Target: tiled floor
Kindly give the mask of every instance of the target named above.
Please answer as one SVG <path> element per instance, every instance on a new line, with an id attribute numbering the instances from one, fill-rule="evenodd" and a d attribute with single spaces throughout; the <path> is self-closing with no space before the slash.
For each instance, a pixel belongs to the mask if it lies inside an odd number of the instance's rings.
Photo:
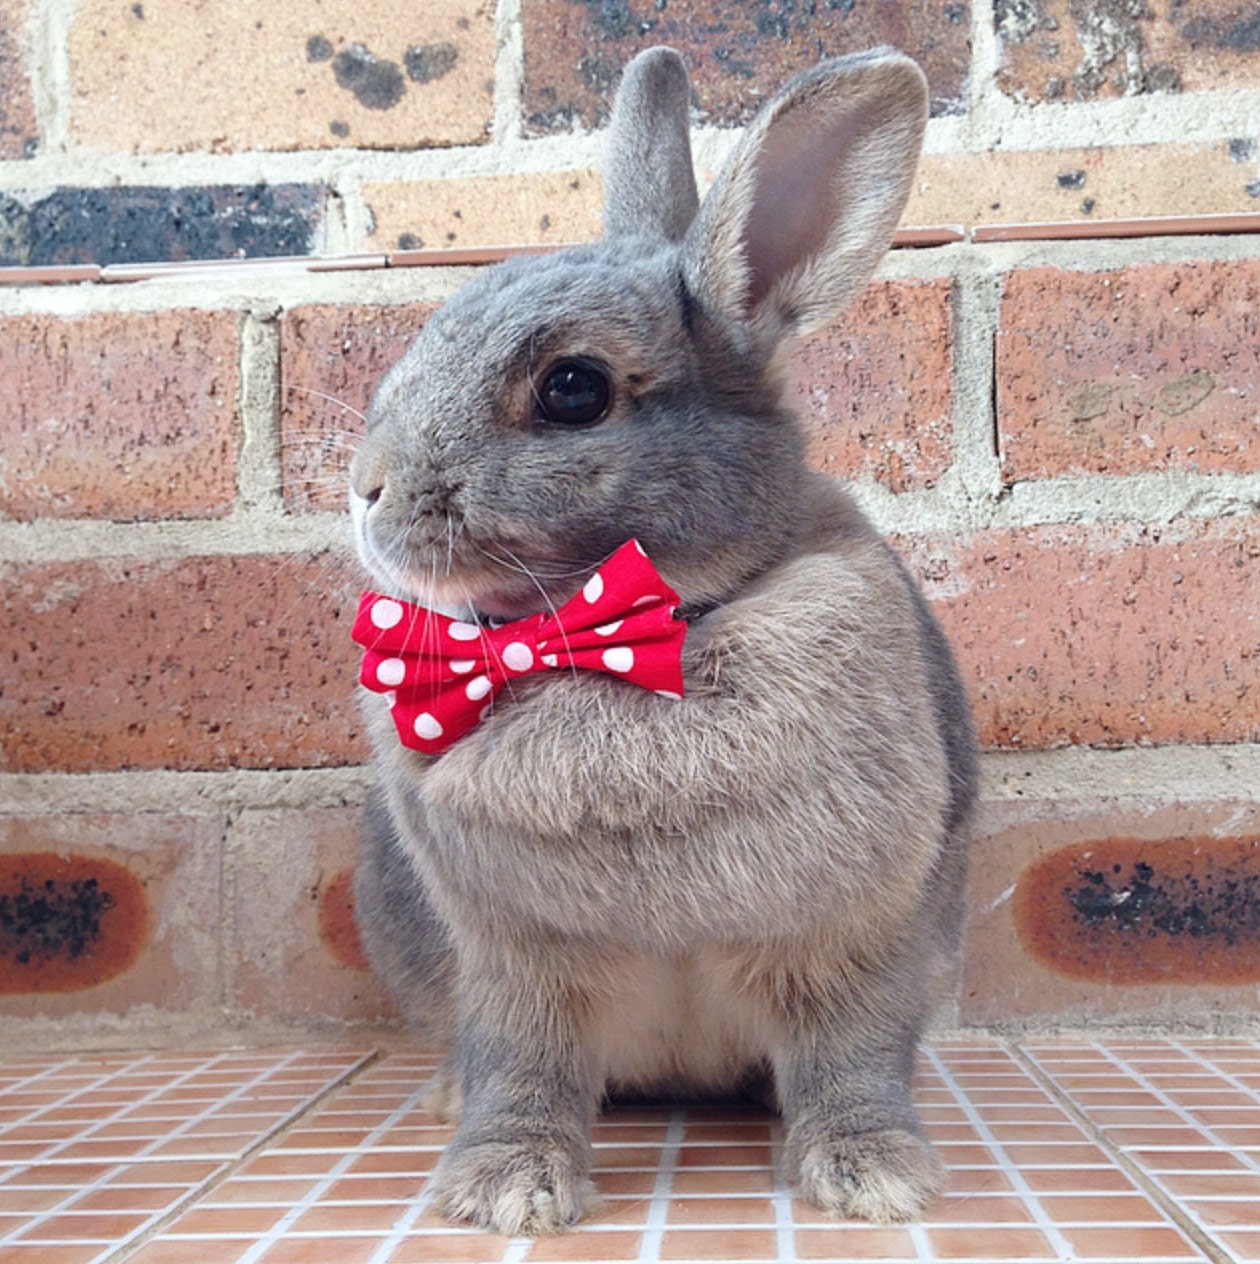
<path id="1" fill-rule="evenodd" d="M 596 1127 L 596 1181 L 605 1200 L 601 1212 L 571 1235 L 534 1242 L 504 1239 L 445 1224 L 426 1203 L 425 1182 L 448 1135 L 417 1104 L 431 1060 L 421 1055 L 339 1049 L 119 1055 L 17 1060 L 0 1066 L 0 1264 L 227 1264 L 386 1264 L 438 1264 L 442 1261 L 680 1260 L 1121 1261 L 1260 1260 L 1260 1043 L 1153 1040 L 1129 1043 L 941 1043 L 924 1053 L 916 1092 L 923 1116 L 951 1171 L 950 1189 L 919 1226 L 877 1227 L 827 1221 L 790 1195 L 777 1174 L 781 1129 L 768 1115 L 721 1109 L 618 1111 Z"/>

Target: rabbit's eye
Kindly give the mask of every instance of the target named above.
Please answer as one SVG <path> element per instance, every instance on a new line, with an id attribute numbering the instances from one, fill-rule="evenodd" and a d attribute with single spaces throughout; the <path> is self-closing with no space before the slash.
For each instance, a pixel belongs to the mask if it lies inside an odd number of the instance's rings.
<path id="1" fill-rule="evenodd" d="M 550 370 L 537 390 L 537 404 L 543 419 L 556 424 L 570 426 L 590 424 L 602 418 L 610 404 L 612 392 L 608 376 L 600 366 L 585 361 L 570 360 L 560 362 Z"/>

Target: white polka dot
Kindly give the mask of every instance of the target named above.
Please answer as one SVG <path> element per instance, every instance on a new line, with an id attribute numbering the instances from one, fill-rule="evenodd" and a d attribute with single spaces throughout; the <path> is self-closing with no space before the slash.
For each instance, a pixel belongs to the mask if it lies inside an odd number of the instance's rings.
<path id="1" fill-rule="evenodd" d="M 486 697 L 491 691 L 492 685 L 488 677 L 484 675 L 479 675 L 468 682 L 465 688 L 465 693 L 470 701 L 478 701 Z"/>
<path id="2" fill-rule="evenodd" d="M 431 741 L 441 737 L 444 731 L 442 726 L 435 717 L 426 712 L 416 717 L 413 726 L 416 735 L 422 739 Z"/>
<path id="3" fill-rule="evenodd" d="M 481 635 L 481 629 L 475 625 L 463 622 L 453 622 L 448 629 L 449 636 L 454 640 L 462 642 L 477 640 Z"/>
<path id="4" fill-rule="evenodd" d="M 595 628 L 596 634 L 602 637 L 608 637 L 614 635 L 621 627 L 625 620 L 617 620 L 617 621 L 604 625 Z"/>
<path id="5" fill-rule="evenodd" d="M 542 662 L 549 668 L 554 668 L 558 666 L 558 655 L 552 654 L 542 655 Z"/>
<path id="6" fill-rule="evenodd" d="M 667 690 L 656 690 L 655 693 L 659 696 L 675 700 L 681 700 L 682 696 L 681 694 Z"/>
<path id="7" fill-rule="evenodd" d="M 382 630 L 387 630 L 394 627 L 402 620 L 404 612 L 402 606 L 399 602 L 389 599 L 380 599 L 373 604 L 370 611 L 371 620 L 375 627 Z"/>
<path id="8" fill-rule="evenodd" d="M 583 596 L 588 604 L 594 604 L 600 600 L 604 591 L 604 581 L 600 574 L 596 573 L 588 580 L 583 589 Z"/>
<path id="9" fill-rule="evenodd" d="M 632 609 L 637 608 L 656 603 L 659 600 L 657 596 L 650 594 L 639 598 L 632 604 Z"/>
<path id="10" fill-rule="evenodd" d="M 406 673 L 406 667 L 404 661 L 398 658 L 388 658 L 379 663 L 376 673 L 378 683 L 384 686 L 393 687 L 403 683 Z"/>
<path id="11" fill-rule="evenodd" d="M 628 646 L 610 648 L 602 653 L 602 662 L 607 669 L 614 672 L 623 673 L 629 672 L 634 667 L 635 659 L 633 650 Z"/>
<path id="12" fill-rule="evenodd" d="M 534 656 L 532 650 L 522 642 L 513 642 L 506 646 L 502 653 L 503 663 L 511 670 L 517 672 L 529 671 L 534 666 Z"/>
<path id="13" fill-rule="evenodd" d="M 476 660 L 451 660 L 449 665 L 453 673 L 460 675 L 465 675 L 472 671 L 476 664 Z"/>

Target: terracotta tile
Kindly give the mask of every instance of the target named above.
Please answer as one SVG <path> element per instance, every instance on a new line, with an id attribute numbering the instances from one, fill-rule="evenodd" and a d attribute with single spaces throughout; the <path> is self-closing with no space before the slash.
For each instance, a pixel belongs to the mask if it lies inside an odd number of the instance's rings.
<path id="1" fill-rule="evenodd" d="M 283 1206 L 257 1208 L 235 1206 L 222 1208 L 195 1206 L 171 1224 L 169 1231 L 176 1234 L 192 1234 L 210 1237 L 243 1233 L 265 1236 L 282 1218 L 288 1209 Z"/>
<path id="2" fill-rule="evenodd" d="M 762 1260 L 772 1258 L 777 1252 L 774 1232 L 751 1229 L 716 1229 L 711 1231 L 701 1230 L 672 1230 L 664 1234 L 660 1256 L 664 1260 L 712 1260 L 717 1261 Z"/>
<path id="3" fill-rule="evenodd" d="M 1199 1251 L 1174 1228 L 1145 1225 L 1131 1225 L 1117 1228 L 1094 1228 L 1065 1227 L 1060 1231 L 1080 1258 L 1137 1259 L 1164 1257 L 1171 1259 L 1202 1259 Z"/>
<path id="4" fill-rule="evenodd" d="M 384 1176 L 344 1178 L 335 1182 L 322 1197 L 329 1202 L 366 1202 L 370 1201 L 405 1202 L 415 1199 L 422 1187 L 422 1181 L 414 1177 Z"/>
<path id="5" fill-rule="evenodd" d="M 174 1185 L 136 1186 L 125 1186 L 113 1184 L 92 1191 L 74 1201 L 75 1211 L 130 1211 L 155 1212 L 167 1207 L 183 1195 L 186 1190 Z M 155 1178 L 166 1174 L 154 1172 Z"/>
<path id="6" fill-rule="evenodd" d="M 338 1264 L 366 1264 L 380 1247 L 381 1239 L 377 1237 L 338 1236 L 303 1239 L 294 1238 L 279 1242 L 267 1250 L 260 1258 L 260 1264 L 327 1264 L 331 1260 L 336 1260 Z"/>
<path id="7" fill-rule="evenodd" d="M 1260 1260 L 1260 1233 L 1242 1232 L 1226 1232 L 1218 1235 L 1219 1239 L 1235 1256 L 1239 1260 L 1249 1261 Z"/>
<path id="8" fill-rule="evenodd" d="M 594 1183 L 601 1194 L 610 1197 L 625 1196 L 646 1198 L 653 1193 L 657 1178 L 656 1171 L 603 1171 L 596 1169 L 594 1176 Z M 711 1183 L 725 1191 L 730 1187 L 726 1183 L 715 1181 Z M 678 1189 L 677 1173 L 673 1186 Z M 692 1175 L 698 1176 L 703 1175 L 708 1176 L 713 1174 L 697 1173 Z"/>
<path id="9" fill-rule="evenodd" d="M 1030 1223 L 1033 1218 L 1025 1202 L 1021 1198 L 996 1196 L 990 1197 L 962 1196 L 939 1199 L 928 1209 L 927 1218 L 932 1224 L 982 1224 L 986 1225 Z"/>
<path id="10" fill-rule="evenodd" d="M 1237 1170 L 1232 1172 L 1185 1173 L 1163 1172 L 1159 1175 L 1160 1184 L 1176 1196 L 1186 1198 L 1205 1196 L 1217 1196 L 1260 1200 L 1260 1174 Z"/>
<path id="11" fill-rule="evenodd" d="M 667 1222 L 672 1225 L 710 1225 L 714 1226 L 754 1224 L 764 1226 L 776 1223 L 773 1208 L 768 1199 L 754 1198 L 690 1198 L 675 1201 L 668 1207 Z"/>
<path id="12" fill-rule="evenodd" d="M 1070 1145 L 1046 1145 L 1017 1143 L 1004 1146 L 1005 1153 L 1016 1166 L 1021 1168 L 1026 1165 L 1058 1167 L 1062 1166 L 1091 1167 L 1102 1165 L 1108 1161 L 1104 1151 L 1090 1144 Z"/>
<path id="13" fill-rule="evenodd" d="M 642 1238 L 640 1234 L 631 1232 L 611 1233 L 592 1231 L 536 1240 L 524 1258 L 531 1262 L 610 1260 L 638 1260 Z"/>
<path id="14" fill-rule="evenodd" d="M 1260 1203 L 1246 1199 L 1232 1198 L 1216 1199 L 1193 1199 L 1185 1205 L 1205 1226 L 1260 1226 Z"/>
<path id="15" fill-rule="evenodd" d="M 409 1209 L 406 1201 L 344 1206 L 318 1204 L 303 1212 L 293 1225 L 294 1233 L 322 1233 L 332 1231 L 349 1233 L 387 1232 L 393 1229 L 400 1216 Z"/>
<path id="16" fill-rule="evenodd" d="M 87 1264 L 100 1257 L 101 1245 L 58 1244 L 54 1245 L 34 1245 L 17 1243 L 6 1246 L 0 1250 L 0 1260 L 5 1264 Z M 215 1264 L 212 1260 L 204 1264 Z"/>
<path id="17" fill-rule="evenodd" d="M 389 1264 L 485 1264 L 494 1264 L 504 1256 L 512 1240 L 500 1236 L 480 1233 L 452 1234 L 445 1235 L 429 1235 L 404 1238 L 389 1258 Z"/>
<path id="18" fill-rule="evenodd" d="M 1132 1148 L 1152 1146 L 1172 1146 L 1191 1147 L 1205 1144 L 1209 1138 L 1201 1131 L 1188 1126 L 1178 1127 L 1119 1127 L 1113 1126 L 1106 1129 L 1107 1138 L 1111 1143 L 1124 1148 Z"/>
<path id="19" fill-rule="evenodd" d="M 684 1146 L 679 1150 L 678 1165 L 682 1168 L 713 1167 L 768 1167 L 772 1159 L 769 1145 L 757 1146 L 718 1145 L 714 1146 Z"/>
<path id="20" fill-rule="evenodd" d="M 1036 1230 L 1006 1227 L 991 1230 L 980 1228 L 951 1228 L 929 1229 L 928 1233 L 932 1248 L 938 1258 L 946 1260 L 965 1259 L 1016 1261 L 1022 1257 L 1039 1258 L 1046 1257 L 1055 1258 L 1055 1253 L 1042 1233 Z"/>
<path id="21" fill-rule="evenodd" d="M 0 1213 L 6 1216 L 19 1214 L 40 1212 L 59 1205 L 67 1197 L 68 1191 L 62 1188 L 51 1187 L 31 1188 L 15 1188 L 8 1185 L 0 1187 Z"/>
<path id="22" fill-rule="evenodd" d="M 916 1260 L 918 1256 L 912 1237 L 904 1228 L 871 1228 L 843 1226 L 825 1229 L 799 1229 L 794 1235 L 796 1253 L 800 1259 L 833 1261 L 898 1260 Z"/>
<path id="23" fill-rule="evenodd" d="M 127 1257 L 129 1263 L 134 1260 L 138 1264 L 238 1264 L 243 1250 L 250 1244 L 237 1240 L 216 1240 L 208 1238 L 191 1241 L 173 1241 L 159 1238 L 144 1245 L 135 1253 Z"/>
<path id="24" fill-rule="evenodd" d="M 1207 1149 L 1197 1150 L 1152 1150 L 1134 1149 L 1128 1155 L 1144 1167 L 1160 1172 L 1167 1171 L 1202 1171 L 1225 1172 L 1246 1170 L 1241 1160 L 1224 1151 Z"/>
<path id="25" fill-rule="evenodd" d="M 949 1170 L 947 1177 L 947 1188 L 950 1195 L 958 1195 L 974 1193 L 995 1193 L 1012 1190 L 1013 1186 L 1007 1175 L 996 1168 L 962 1169 L 956 1167 Z"/>
<path id="26" fill-rule="evenodd" d="M 712 1172 L 674 1172 L 674 1192 L 682 1194 L 694 1194 L 753 1193 L 771 1193 L 775 1184 L 770 1169 L 766 1166 L 743 1170 L 716 1170 Z"/>
<path id="27" fill-rule="evenodd" d="M 1134 1189 L 1133 1183 L 1120 1169 L 1113 1167 L 1101 1167 L 1088 1169 L 1074 1168 L 1059 1169 L 1049 1168 L 1023 1170 L 1020 1175 L 1034 1193 L 1078 1193 L 1083 1187 L 1093 1191 L 1128 1192 Z"/>
<path id="28" fill-rule="evenodd" d="M 144 1214 L 129 1214 L 117 1212 L 100 1212 L 81 1215 L 65 1214 L 57 1215 L 43 1221 L 36 1229 L 25 1235 L 27 1242 L 92 1240 L 113 1241 L 126 1237 L 146 1222 L 147 1218 Z"/>
<path id="29" fill-rule="evenodd" d="M 1085 1222 L 1106 1222 L 1110 1223 L 1141 1222 L 1159 1218 L 1159 1213 L 1147 1198 L 1135 1192 L 1130 1195 L 1097 1195 L 1082 1193 L 1074 1195 L 1042 1195 L 1040 1203 L 1051 1218 L 1060 1223 Z"/>

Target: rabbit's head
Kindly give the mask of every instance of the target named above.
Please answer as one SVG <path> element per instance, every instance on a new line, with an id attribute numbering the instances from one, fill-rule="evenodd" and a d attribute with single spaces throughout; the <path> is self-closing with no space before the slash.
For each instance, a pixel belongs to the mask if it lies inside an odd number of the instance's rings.
<path id="1" fill-rule="evenodd" d="M 702 205 L 698 202 L 688 135 L 690 89 L 678 55 L 658 47 L 628 65 L 614 109 L 605 162 L 605 233 L 602 242 L 548 256 L 516 258 L 484 272 L 443 305 L 382 384 L 369 412 L 369 433 L 352 467 L 352 508 L 360 554 L 378 581 L 406 597 L 449 610 L 512 618 L 566 600 L 613 550 L 634 536 L 690 607 L 717 603 L 790 551 L 801 528 L 802 438 L 783 397 L 785 350 L 795 336 L 824 324 L 860 291 L 886 251 L 908 195 L 926 120 L 926 86 L 915 64 L 889 49 L 827 61 L 797 77 L 769 102 L 733 150 Z"/>

